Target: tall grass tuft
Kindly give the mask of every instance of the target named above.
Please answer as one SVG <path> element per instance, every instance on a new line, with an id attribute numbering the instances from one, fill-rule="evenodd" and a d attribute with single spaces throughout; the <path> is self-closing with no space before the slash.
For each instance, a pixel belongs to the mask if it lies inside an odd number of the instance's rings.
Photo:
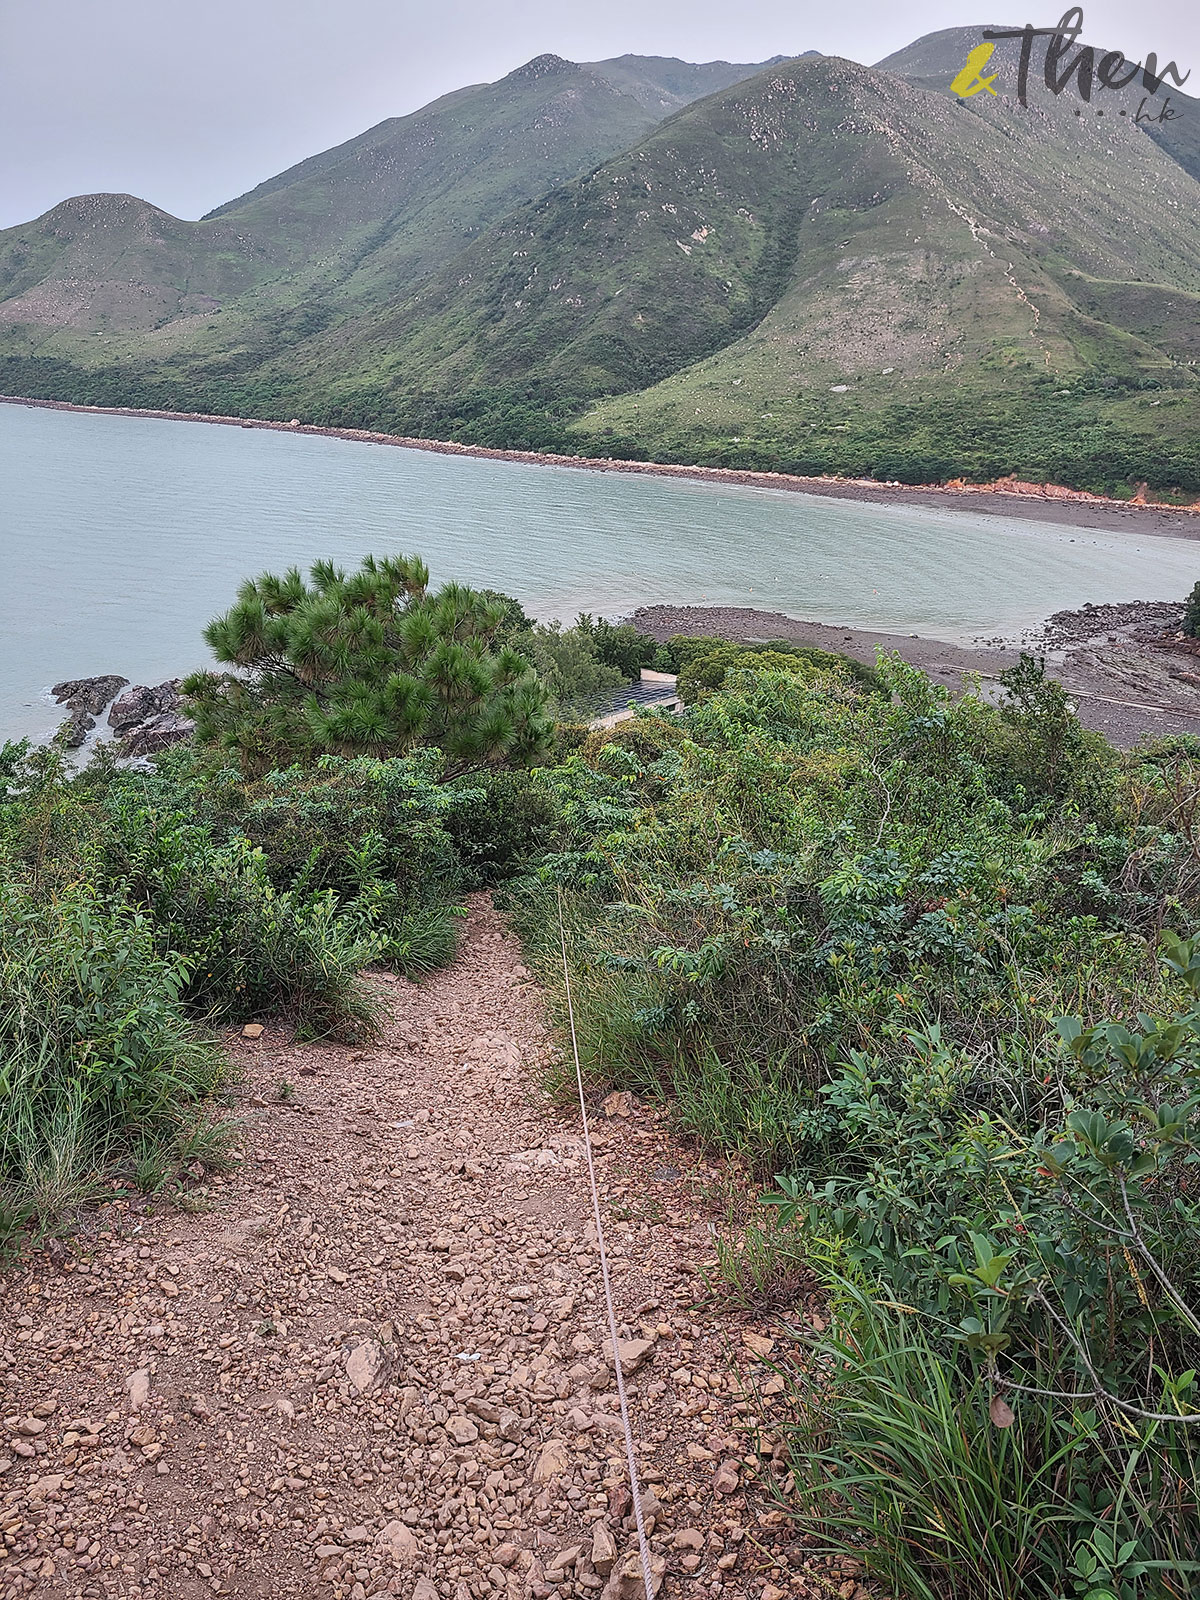
<path id="1" fill-rule="evenodd" d="M 454 960 L 458 945 L 457 921 L 464 913 L 463 908 L 443 905 L 426 905 L 416 907 L 402 914 L 391 926 L 381 957 L 409 979 L 414 980 L 448 965 Z"/>
<path id="2" fill-rule="evenodd" d="M 1199 1443 L 1185 1429 L 1131 1422 L 1086 1403 L 1046 1404 L 1013 1399 L 1011 1427 L 992 1422 L 989 1393 L 979 1374 L 952 1361 L 934 1344 L 921 1317 L 843 1278 L 833 1279 L 834 1318 L 829 1335 L 810 1344 L 810 1360 L 792 1388 L 798 1421 L 790 1431 L 793 1509 L 806 1533 L 825 1552 L 851 1554 L 893 1594 L 912 1600 L 1056 1600 L 1065 1595 L 1117 1600 L 1182 1599 L 1200 1589 Z M 1041 1374 L 1042 1383 L 1074 1387 L 1069 1361 Z"/>

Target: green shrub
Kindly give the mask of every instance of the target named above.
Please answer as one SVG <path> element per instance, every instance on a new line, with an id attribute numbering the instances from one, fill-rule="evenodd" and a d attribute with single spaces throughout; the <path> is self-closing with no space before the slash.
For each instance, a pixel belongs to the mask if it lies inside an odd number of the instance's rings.
<path id="1" fill-rule="evenodd" d="M 57 752 L 10 745 L 0 751 L 0 1244 L 27 1225 L 50 1226 L 115 1169 L 152 1190 L 170 1182 L 184 1166 L 224 1161 L 231 1130 L 207 1111 L 205 1098 L 217 1082 L 219 1059 L 196 1025 L 260 1014 L 287 1018 L 301 1036 L 364 1037 L 377 1023 L 377 1005 L 358 974 L 364 964 L 382 961 L 415 978 L 454 958 L 458 895 L 525 849 L 541 799 L 515 774 L 488 775 L 506 820 L 490 840 L 481 789 L 441 782 L 443 756 L 434 750 L 395 760 L 332 757 L 249 780 L 234 768 L 213 768 L 190 746 L 163 753 L 149 771 L 122 769 L 103 756 L 75 775 Z M 450 827 L 461 814 L 462 849 Z"/>
<path id="2" fill-rule="evenodd" d="M 588 720 L 624 680 L 624 673 L 601 659 L 593 633 L 578 626 L 565 629 L 557 622 L 535 625 L 531 630 L 515 637 L 515 645 L 530 662 L 555 716 L 563 721 Z"/>
<path id="3" fill-rule="evenodd" d="M 803 1381 L 794 1392 L 799 1424 L 789 1430 L 796 1511 L 816 1548 L 851 1556 L 892 1593 L 916 1600 L 1054 1600 L 1072 1594 L 1092 1600 L 1125 1600 L 1188 1594 L 1199 1576 L 1196 1498 L 1200 1485 L 1200 1440 L 1150 1423 L 1134 1426 L 1084 1401 L 1057 1407 L 1017 1404 L 1011 1422 L 980 1377 L 949 1364 L 923 1324 L 902 1305 L 879 1300 L 854 1281 L 834 1279 L 833 1325 L 828 1336 L 813 1341 Z M 1074 1387 L 1069 1362 L 1046 1362 L 1044 1377 Z"/>
<path id="4" fill-rule="evenodd" d="M 456 812 L 471 805 L 477 785 L 489 782 L 489 771 L 449 785 L 442 781 L 442 758 L 437 751 L 421 751 L 400 759 L 322 757 L 308 768 L 293 767 L 247 781 L 233 768 L 210 769 L 193 751 L 179 749 L 158 760 L 156 775 L 145 775 L 139 784 L 123 784 L 120 793 L 138 793 L 152 806 L 176 807 L 195 821 L 205 823 L 218 841 L 242 835 L 261 851 L 272 882 L 279 889 L 335 892 L 342 902 L 352 901 L 366 881 L 377 879 L 395 884 L 404 901 L 444 898 L 454 894 L 462 878 L 462 865 L 449 827 Z"/>
<path id="5" fill-rule="evenodd" d="M 678 691 L 685 704 L 692 704 L 705 692 L 721 688 L 729 671 L 761 668 L 765 670 L 791 670 L 811 677 L 821 673 L 845 677 L 855 686 L 868 692 L 880 688 L 876 670 L 846 655 L 780 641 L 751 646 L 707 637 L 672 636 L 664 648 L 668 669 L 678 674 Z"/>
<path id="6" fill-rule="evenodd" d="M 122 1159 L 138 1141 L 152 1140 L 167 1148 L 185 1132 L 199 1105 L 218 1088 L 223 1068 L 219 1054 L 185 1019 L 179 1002 L 192 974 L 188 960 L 174 952 L 162 953 L 147 915 L 81 886 L 43 903 L 12 882 L 0 885 L 0 1197 L 8 1230 L 33 1217 L 49 1228 L 90 1195 L 104 1167 Z"/>
<path id="7" fill-rule="evenodd" d="M 445 829 L 470 884 L 479 886 L 505 877 L 535 856 L 548 840 L 557 814 L 549 792 L 529 774 L 518 770 L 497 769 L 462 781 L 453 788 L 455 803 L 446 818 Z"/>
<path id="8" fill-rule="evenodd" d="M 588 614 L 582 614 L 577 618 L 576 627 L 593 639 L 599 659 L 606 665 L 619 671 L 624 680 L 636 680 L 641 669 L 652 667 L 658 655 L 659 646 L 652 637 L 642 634 L 628 624 L 616 624 L 604 618 L 594 619 Z"/>
<path id="9" fill-rule="evenodd" d="M 878 693 L 865 693 L 771 651 L 735 651 L 669 732 L 652 717 L 581 741 L 538 779 L 556 798 L 553 850 L 511 892 L 531 959 L 560 988 L 556 895 L 563 895 L 580 1052 L 591 1083 L 663 1096 L 683 1129 L 775 1178 L 775 1222 L 722 1241 L 718 1271 L 746 1303 L 778 1305 L 802 1253 L 833 1293 L 834 1338 L 797 1377 L 810 1409 L 793 1451 L 794 1510 L 806 1536 L 861 1558 L 892 1592 L 913 1596 L 1154 1600 L 1190 1592 L 1198 1526 L 1194 1373 L 1200 1364 L 1200 1230 L 1192 1125 L 1200 1100 L 1200 940 L 1156 940 L 1165 923 L 1193 934 L 1200 919 L 1200 849 L 1191 820 L 1200 801 L 1200 760 L 1178 741 L 1125 757 L 1080 728 L 1062 692 L 1028 659 L 1007 680 L 1001 705 L 950 693 L 895 658 L 879 662 Z M 713 642 L 675 641 L 681 673 L 702 677 Z"/>
<path id="10" fill-rule="evenodd" d="M 1200 580 L 1193 587 L 1186 600 L 1182 625 L 1182 631 L 1189 637 L 1195 637 L 1200 636 Z"/>
<path id="11" fill-rule="evenodd" d="M 1100 825 L 1109 826 L 1115 822 L 1118 784 L 1110 749 L 1103 737 L 1081 726 L 1063 686 L 1046 674 L 1044 663 L 1022 651 L 1018 665 L 1000 672 L 998 680 L 1004 692 L 994 763 L 1010 774 L 1012 783 L 1052 800 L 1058 808 L 1089 816 Z"/>

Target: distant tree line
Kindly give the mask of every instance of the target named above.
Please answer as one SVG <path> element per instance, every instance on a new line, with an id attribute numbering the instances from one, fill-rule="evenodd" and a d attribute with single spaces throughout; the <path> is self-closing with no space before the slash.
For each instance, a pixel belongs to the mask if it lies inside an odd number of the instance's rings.
<path id="1" fill-rule="evenodd" d="M 574 428 L 588 401 L 543 382 L 481 386 L 456 396 L 438 391 L 400 391 L 381 383 L 316 404 L 283 382 L 215 366 L 174 377 L 127 368 L 82 369 L 58 357 L 0 356 L 0 393 L 83 404 L 284 420 L 296 414 L 315 426 L 355 428 L 498 448 L 813 475 L 827 474 L 907 483 L 986 482 L 1009 475 L 1107 494 L 1126 495 L 1142 482 L 1157 492 L 1200 493 L 1200 429 L 1163 429 L 1141 435 L 1115 426 L 1104 403 L 1161 387 L 1152 380 L 1095 377 L 1077 382 L 1066 397 L 1046 384 L 972 397 L 951 393 L 896 401 L 879 408 L 820 411 L 816 423 L 776 419 L 774 435 L 736 439 L 704 430 L 583 434 Z M 1187 400 L 1191 396 L 1166 389 L 1164 398 Z M 807 418 L 818 402 L 808 395 Z"/>

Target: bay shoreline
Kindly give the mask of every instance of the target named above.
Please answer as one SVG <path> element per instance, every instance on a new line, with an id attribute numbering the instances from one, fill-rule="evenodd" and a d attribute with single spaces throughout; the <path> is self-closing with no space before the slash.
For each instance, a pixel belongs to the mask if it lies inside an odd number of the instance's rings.
<path id="1" fill-rule="evenodd" d="M 991 698 L 1003 672 L 1017 665 L 1023 651 L 1045 661 L 1048 672 L 1068 690 L 1082 724 L 1125 749 L 1145 739 L 1200 734 L 1200 643 L 1181 639 L 1182 602 L 1164 600 L 1105 604 L 1056 613 L 1018 639 L 978 638 L 968 645 L 925 635 L 828 624 L 752 607 L 660 604 L 639 607 L 625 621 L 663 643 L 674 634 L 710 636 L 749 645 L 780 641 L 844 654 L 873 666 L 880 651 L 896 655 L 957 694 L 970 689 L 978 678 Z"/>
<path id="2" fill-rule="evenodd" d="M 810 477 L 782 473 L 510 450 L 346 428 L 329 428 L 295 422 L 129 408 L 89 406 L 69 402 L 0 395 L 0 404 L 80 413 L 258 429 L 491 460 L 592 471 L 681 478 L 718 484 L 778 490 L 885 505 L 910 505 L 1013 517 L 1099 531 L 1200 540 L 1200 502 L 1186 508 L 1154 502 L 1123 501 L 1057 486 L 1008 480 L 990 484 L 911 485 L 826 476 Z"/>

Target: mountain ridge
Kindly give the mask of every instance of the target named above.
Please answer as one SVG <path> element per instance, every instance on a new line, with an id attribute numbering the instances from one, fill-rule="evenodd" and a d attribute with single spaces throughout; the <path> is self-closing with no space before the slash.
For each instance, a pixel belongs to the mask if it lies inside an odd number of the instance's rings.
<path id="1" fill-rule="evenodd" d="M 1154 115 L 1171 103 L 1174 114 L 1168 121 L 1149 120 L 1142 124 L 1144 132 L 1193 177 L 1200 180 L 1200 100 L 1168 81 L 1162 92 L 1147 95 L 1145 81 L 1138 75 L 1124 88 L 1110 90 L 1094 80 L 1091 101 L 1082 102 L 1074 88 L 1064 91 L 1072 95 L 1072 110 L 1091 115 L 1106 108 L 1109 114 L 1136 116 L 1143 101 L 1149 100 Z M 875 67 L 947 93 L 971 49 L 983 41 L 984 32 L 1012 32 L 1008 24 L 989 24 L 984 27 L 962 27 L 933 31 L 877 62 Z M 995 41 L 994 52 L 985 69 L 989 75 L 998 74 L 997 97 L 1011 101 L 1019 80 L 1020 41 L 1013 39 Z M 1027 97 L 1033 107 L 1053 107 L 1059 99 L 1046 88 L 1044 68 L 1046 41 L 1042 38 L 1033 52 L 1026 80 Z M 1133 63 L 1124 57 L 1113 69 L 1118 75 Z M 1097 62 L 1107 53 L 1100 46 L 1090 46 Z M 1075 52 L 1089 48 L 1081 39 Z M 987 101 L 990 96 L 983 94 L 972 98 Z"/>
<path id="2" fill-rule="evenodd" d="M 1200 303 L 1200 252 L 1194 222 L 1200 189 L 1182 162 L 1129 116 L 1084 117 L 1068 95 L 953 97 L 947 87 L 980 28 L 930 34 L 873 68 L 832 56 L 777 57 L 763 69 L 632 56 L 582 66 L 546 54 L 494 84 L 463 89 L 297 165 L 188 228 L 234 228 L 244 255 L 210 264 L 247 286 L 213 311 L 183 296 L 157 326 L 82 340 L 76 323 L 27 334 L 0 300 L 0 380 L 9 393 L 63 388 L 164 409 L 239 411 L 473 442 L 893 477 L 1048 472 L 1077 486 L 1146 476 L 1199 486 L 1195 312 Z M 732 81 L 654 118 L 644 100 L 678 98 L 731 74 Z M 0 272 L 12 273 L 11 235 L 0 235 Z M 584 159 L 602 141 L 621 146 L 598 161 Z M 1011 72 L 1012 50 L 1002 45 L 994 61 Z"/>
<path id="3" fill-rule="evenodd" d="M 310 301 L 305 325 L 325 317 L 321 301 L 345 282 L 348 300 L 394 294 L 452 255 L 493 218 L 607 158 L 654 127 L 657 117 L 603 74 L 604 62 L 588 67 L 545 53 L 494 82 L 456 90 L 407 115 L 389 119 L 274 176 L 192 224 L 151 206 L 179 246 L 189 241 L 206 283 L 198 301 L 189 297 L 187 264 L 161 251 L 132 251 L 125 300 L 103 274 L 107 242 L 97 235 L 95 316 L 86 317 L 88 268 L 81 242 L 60 267 L 53 249 L 61 206 L 87 207 L 88 196 L 75 197 L 28 223 L 0 232 L 0 288 L 20 276 L 26 289 L 31 261 L 45 267 L 46 287 L 39 299 L 0 308 L 0 319 L 12 326 L 28 306 L 35 326 L 54 327 L 53 307 L 71 300 L 72 314 L 60 327 L 95 334 L 121 329 L 154 332 L 172 320 L 185 341 L 205 331 L 189 320 L 211 300 L 213 311 L 253 290 L 260 298 L 246 306 L 237 331 L 260 320 L 268 333 L 283 309 Z M 756 70 L 754 64 L 700 63 L 629 56 L 614 64 L 614 77 L 635 77 L 643 87 L 657 83 L 675 105 L 705 90 L 714 79 L 733 81 Z M 219 257 L 221 291 L 209 293 L 207 257 Z"/>

